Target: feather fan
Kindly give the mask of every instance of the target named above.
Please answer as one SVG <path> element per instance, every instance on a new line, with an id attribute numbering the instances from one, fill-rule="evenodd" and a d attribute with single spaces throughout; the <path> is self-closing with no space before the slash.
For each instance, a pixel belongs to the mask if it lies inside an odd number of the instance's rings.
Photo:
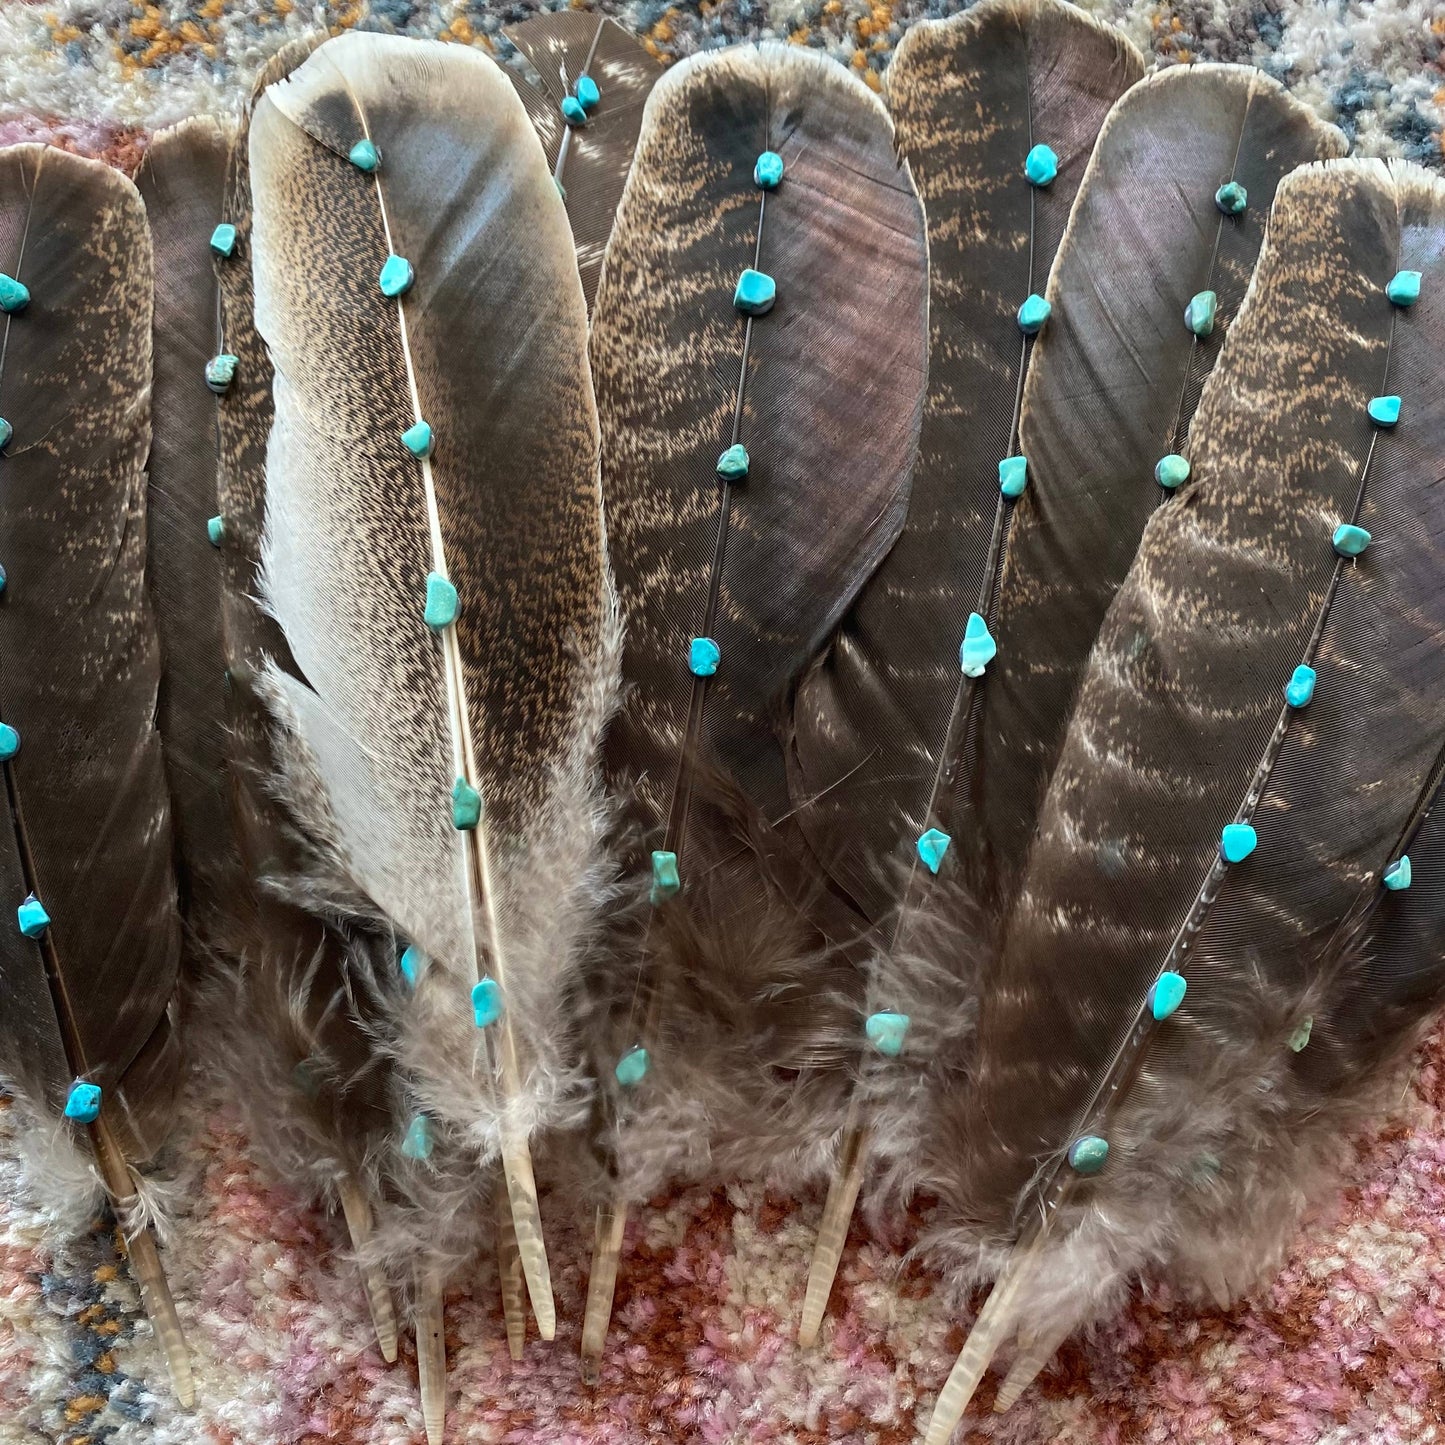
<path id="1" fill-rule="evenodd" d="M 101 1183 L 125 1227 L 131 1264 L 182 1404 L 194 1400 L 186 1347 L 152 1236 L 146 1189 L 135 1172 L 164 1142 L 175 1108 L 180 1063 L 172 1011 L 181 954 L 170 813 L 155 713 L 160 661 L 145 585 L 145 460 L 150 435 L 152 258 L 142 202 L 131 183 L 106 166 L 33 144 L 0 151 L 0 410 L 3 414 L 5 505 L 0 511 L 0 740 L 7 804 L 0 856 L 7 901 L 0 941 L 0 1054 L 22 1093 L 40 1147 L 57 1159 L 86 1134 Z M 57 1213 L 95 1198 L 54 1200 Z"/>
<path id="2" fill-rule="evenodd" d="M 848 72 L 802 49 L 739 47 L 677 65 L 654 87 L 603 270 L 592 334 L 611 553 L 627 620 L 626 705 L 607 738 L 606 768 L 630 799 L 626 877 L 651 893 L 592 992 L 595 1058 L 608 1090 L 601 1137 L 619 1178 L 601 1213 L 583 1340 L 584 1368 L 595 1371 L 608 1319 L 626 1205 L 678 1170 L 724 1166 L 755 1172 L 825 1146 L 837 1123 L 820 1124 L 851 1066 L 856 1007 L 843 954 L 864 921 L 826 886 L 789 818 L 784 736 L 790 690 L 901 528 L 920 422 L 926 363 L 926 249 L 921 209 L 883 108 Z"/>
<path id="3" fill-rule="evenodd" d="M 1143 58 L 1118 32 L 1055 0 L 990 0 L 961 16 L 917 25 L 906 35 L 888 72 L 888 93 L 901 151 L 912 168 L 929 215 L 931 327 L 929 391 L 907 525 L 799 690 L 793 710 L 793 784 L 803 830 L 833 878 L 878 930 L 885 951 L 930 954 L 910 915 L 925 903 L 939 911 L 914 847 L 925 830 L 952 829 L 945 797 L 957 763 L 973 682 L 959 671 L 959 649 L 971 612 L 991 617 L 998 557 L 1014 502 L 999 490 L 999 461 L 1017 453 L 1020 400 L 1036 343 L 1019 329 L 1018 307 L 1044 285 L 1099 129 L 1116 98 L 1143 74 Z M 825 1210 L 808 1286 L 799 1338 L 807 1345 L 816 1338 L 862 1177 L 864 1138 L 854 1117 Z M 974 946 L 954 929 L 947 950 L 955 998 L 928 1013 L 966 1036 L 973 1016 L 971 987 L 959 975 Z M 903 1002 L 879 979 L 876 1007 L 894 1018 Z"/>
<path id="4" fill-rule="evenodd" d="M 1445 184 L 1410 166 L 1338 161 L 1301 170 L 1281 184 L 1259 270 L 1193 423 L 1193 484 L 1148 524 L 1137 558 L 1102 627 L 1053 776 L 993 990 L 983 1003 L 976 1089 L 937 1116 L 929 1159 L 951 1247 L 970 1269 L 1004 1270 L 939 1402 L 928 1440 L 945 1442 L 1000 1339 L 1018 1325 L 1025 1347 L 999 1402 L 1006 1406 L 1072 1327 L 1109 1309 L 1138 1270 L 1162 1267 L 1224 1301 L 1278 1260 L 1302 1203 L 1339 1156 L 1339 1131 L 1380 1099 L 1382 1071 L 1417 1035 L 1443 991 L 1435 819 L 1445 754 L 1445 486 Z"/>
<path id="5" fill-rule="evenodd" d="M 594 300 L 604 254 L 635 150 L 647 97 L 662 70 L 643 44 L 610 19 L 584 11 L 543 12 L 503 33 L 516 45 L 539 76 L 539 86 L 518 82 L 518 90 L 537 130 L 564 201 L 574 237 L 583 289 L 590 310 Z"/>
<path id="6" fill-rule="evenodd" d="M 265 676 L 284 791 L 314 849 L 307 891 L 312 905 L 364 920 L 384 917 L 411 945 L 415 986 L 397 1007 L 395 1050 L 416 1114 L 407 1131 L 408 1191 L 431 1214 L 410 1226 L 407 1246 L 424 1240 L 423 1368 L 440 1368 L 440 1287 L 446 1272 L 471 1254 L 481 1162 L 502 1160 L 530 1299 L 544 1338 L 552 1338 L 555 1319 L 527 1135 L 565 1116 L 579 1083 L 565 1025 L 563 1002 L 603 880 L 596 752 L 615 689 L 617 627 L 602 547 L 596 420 L 585 348 L 586 315 L 565 213 L 521 104 L 494 62 L 458 47 L 354 33 L 329 42 L 256 104 L 250 138 L 257 327 L 273 358 L 275 415 L 267 456 L 263 587 L 297 670 L 271 665 Z M 440 1426 L 435 1400 L 424 1400 L 429 1434 Z"/>

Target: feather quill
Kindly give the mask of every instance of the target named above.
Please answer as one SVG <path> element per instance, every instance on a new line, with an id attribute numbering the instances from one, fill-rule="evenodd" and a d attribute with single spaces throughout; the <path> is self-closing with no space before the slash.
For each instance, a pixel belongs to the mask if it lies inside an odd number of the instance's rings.
<path id="1" fill-rule="evenodd" d="M 313 904 L 365 920 L 380 914 L 425 955 L 415 987 L 397 1007 L 394 1050 L 419 1116 L 409 1128 L 413 1197 L 436 1200 L 417 1275 L 430 1283 L 419 1310 L 435 1347 L 424 1358 L 433 1379 L 439 1364 L 436 1288 L 467 1253 L 485 1195 L 476 1163 L 502 1159 L 529 1295 L 544 1339 L 555 1321 L 527 1135 L 565 1115 L 577 1081 L 561 1009 L 601 880 L 595 753 L 615 687 L 616 624 L 602 548 L 596 424 L 585 350 L 585 313 L 566 216 L 523 108 L 499 68 L 475 51 L 359 33 L 331 41 L 257 103 L 250 138 L 257 327 L 273 357 L 275 416 L 268 445 L 263 585 L 298 671 L 271 666 L 264 677 L 289 804 L 316 850 L 309 886 Z M 383 265 L 406 278 L 395 300 L 378 286 Z M 428 1433 L 439 1428 L 439 1402 L 427 1401 Z M 444 1146 L 427 1160 L 429 1130 Z"/>
<path id="2" fill-rule="evenodd" d="M 132 1267 L 183 1405 L 194 1401 L 186 1347 L 147 1221 L 147 1197 L 134 1168 L 152 1158 L 165 1139 L 175 1106 L 180 1063 L 171 1012 L 179 971 L 180 933 L 161 742 L 154 725 L 160 662 L 145 585 L 145 460 L 149 440 L 152 271 L 144 208 L 132 183 L 105 166 L 34 144 L 0 151 L 0 268 L 7 278 L 0 348 L 0 410 L 8 421 L 0 553 L 5 579 L 0 608 L 0 716 L 4 722 L 7 825 L 0 834 L 0 872 L 6 887 L 6 921 L 0 932 L 0 1051 L 34 1114 L 58 1130 L 65 1110 L 87 1134 L 100 1181 L 124 1225 Z"/>
<path id="3" fill-rule="evenodd" d="M 852 1051 L 841 1043 L 856 1012 L 841 952 L 861 931 L 862 919 L 826 889 L 789 817 L 783 723 L 791 688 L 900 530 L 917 443 L 926 366 L 926 250 L 921 209 L 885 113 L 867 88 L 834 64 L 800 49 L 740 47 L 679 64 L 654 87 L 603 271 L 592 334 L 611 551 L 628 626 L 626 705 L 607 738 L 606 768 L 631 801 L 627 878 L 655 884 L 657 902 L 623 938 L 595 994 L 597 1068 L 609 1087 L 606 1144 L 621 1180 L 600 1214 L 583 1340 L 584 1370 L 595 1372 L 605 1332 L 627 1204 L 676 1168 L 686 1148 L 753 1169 L 817 1146 L 822 1105 L 815 1065 L 831 1061 L 836 1097 Z M 743 273 L 777 292 L 772 314 L 740 315 L 732 300 Z M 659 1079 L 635 1086 L 655 1054 Z"/>
<path id="4" fill-rule="evenodd" d="M 929 393 L 907 525 L 799 689 L 793 710 L 793 785 L 804 833 L 834 879 L 878 930 L 883 951 L 917 953 L 920 940 L 908 917 L 932 897 L 914 847 L 926 828 L 954 829 L 945 800 L 958 763 L 972 682 L 959 672 L 959 647 L 971 612 L 991 617 L 998 562 L 1014 503 L 1000 494 L 998 462 L 1017 453 L 1020 401 L 1037 343 L 1021 333 L 1016 314 L 1025 297 L 1043 290 L 1099 129 L 1113 102 L 1143 74 L 1142 57 L 1117 31 L 1056 0 L 990 0 L 961 16 L 917 25 L 906 36 L 888 72 L 888 97 L 901 149 L 916 177 L 929 217 L 931 320 Z M 813 1257 L 799 1336 L 806 1346 L 816 1338 L 861 1180 L 866 1143 L 856 1105 Z M 959 997 L 933 1011 L 961 1031 L 972 1017 L 970 989 L 958 978 Z M 1046 144 L 1055 174 L 1037 186 L 1025 176 L 1026 156 Z M 882 985 L 875 1006 L 895 1011 L 905 1002 Z"/>
<path id="5" fill-rule="evenodd" d="M 1445 185 L 1411 166 L 1341 161 L 1302 169 L 1281 184 L 1257 275 L 1194 421 L 1192 487 L 1148 523 L 1136 562 L 1106 617 L 1053 775 L 992 995 L 984 1000 L 976 1090 L 938 1123 L 930 1155 L 954 1249 L 989 1271 L 1013 1251 L 937 1407 L 928 1440 L 945 1442 L 998 1340 L 1016 1323 L 1076 1324 L 1110 1308 L 1134 1273 L 1163 1266 L 1221 1300 L 1253 1282 L 1279 1256 L 1302 1204 L 1338 1150 L 1338 1128 L 1378 1100 L 1382 1067 L 1415 1037 L 1439 994 L 1438 881 L 1395 895 L 1400 856 L 1418 840 L 1427 864 L 1445 751 L 1445 568 L 1445 406 L 1441 400 L 1445 280 Z M 1424 273 L 1419 304 L 1394 305 L 1386 290 L 1399 271 Z M 1366 408 L 1382 394 L 1403 399 L 1398 427 L 1375 425 Z M 1156 1001 L 1176 976 L 1188 990 L 1173 1012 Z"/>

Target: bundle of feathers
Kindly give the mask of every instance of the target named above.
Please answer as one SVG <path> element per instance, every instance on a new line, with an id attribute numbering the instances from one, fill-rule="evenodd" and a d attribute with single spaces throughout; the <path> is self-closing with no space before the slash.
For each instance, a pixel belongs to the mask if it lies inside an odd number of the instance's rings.
<path id="1" fill-rule="evenodd" d="M 0 930 L 0 1056 L 25 1111 L 33 1181 L 66 1220 L 102 1192 L 114 1205 L 179 1398 L 192 1398 L 187 1346 L 163 1273 L 165 1141 L 192 1041 L 246 1109 L 254 1149 L 290 1185 L 341 1209 L 383 1354 L 414 1329 L 428 1439 L 445 1433 L 444 1289 L 483 1250 L 496 1250 L 510 1349 L 556 1330 L 537 1171 L 596 1209 L 582 1369 L 601 1360 L 629 1212 L 667 1182 L 740 1173 L 830 1180 L 799 1331 L 816 1339 L 857 1199 L 934 1198 L 928 1252 L 959 1289 L 994 1283 L 927 1431 L 944 1445 L 997 1352 L 1012 1343 L 1005 1409 L 1058 1348 L 1152 1274 L 1225 1302 L 1278 1265 L 1304 1203 L 1329 1189 L 1338 1136 L 1372 1111 L 1445 993 L 1445 184 L 1412 166 L 1343 159 L 1345 142 L 1254 70 L 1205 65 L 1149 75 L 1127 40 L 1060 0 L 987 0 L 909 32 L 889 70 L 886 104 L 831 60 L 790 46 L 732 47 L 661 70 L 621 29 L 573 10 L 513 30 L 526 75 L 464 48 L 360 33 L 291 47 L 269 64 L 237 126 L 195 120 L 155 137 L 135 183 L 96 163 L 28 144 L 0 152 L 0 468 L 0 748 L 11 827 L 0 831 L 10 924 Z"/>

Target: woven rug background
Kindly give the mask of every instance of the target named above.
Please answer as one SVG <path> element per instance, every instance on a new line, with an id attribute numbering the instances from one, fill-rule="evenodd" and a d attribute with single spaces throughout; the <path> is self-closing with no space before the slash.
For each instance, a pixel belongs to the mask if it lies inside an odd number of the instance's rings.
<path id="1" fill-rule="evenodd" d="M 449 1298 L 450 1439 L 538 1445 L 627 1442 L 911 1442 L 925 1419 L 978 1301 L 954 1310 L 924 1269 L 899 1262 L 918 1226 L 913 1217 L 855 1228 L 822 1344 L 805 1355 L 792 1341 L 821 1193 L 789 1200 L 758 1184 L 682 1191 L 637 1214 L 629 1240 L 602 1386 L 584 1390 L 575 1364 L 591 1227 L 564 1198 L 543 1200 L 562 1324 L 551 1348 L 531 1340 L 521 1365 L 508 1362 L 491 1263 Z M 251 1163 L 235 1114 L 223 1100 L 196 1102 L 177 1133 L 180 1227 L 165 1259 L 197 1363 L 198 1409 L 178 1411 L 108 1220 L 56 1243 L 26 1196 L 0 1092 L 0 1445 L 409 1445 L 422 1439 L 411 1350 L 392 1368 L 377 1355 L 354 1274 L 328 1257 L 344 1240 L 340 1222 L 302 1207 Z M 1369 1137 L 1340 1141 L 1341 1200 L 1302 1234 L 1290 1265 L 1267 1291 L 1227 1312 L 1202 1312 L 1155 1290 L 1088 1342 L 1071 1341 L 1026 1400 L 1004 1418 L 988 1414 L 995 1382 L 986 1382 L 961 1441 L 1130 1445 L 1134 1442 L 1277 1442 L 1281 1445 L 1431 1445 L 1445 1436 L 1445 1039 L 1439 1033 L 1419 1056 L 1394 1118 Z M 42 137 L 133 169 L 151 129 L 198 112 L 234 109 L 264 57 L 304 30 L 358 24 L 510 51 L 499 30 L 537 8 L 524 0 L 376 0 L 305 8 L 291 0 L 39 0 L 0 0 L 0 143 Z M 1257 63 L 1350 134 L 1362 154 L 1403 155 L 1440 168 L 1445 98 L 1445 15 L 1436 0 L 1108 2 L 1088 6 L 1114 19 L 1162 64 L 1207 59 Z M 604 5 L 666 60 L 740 37 L 776 36 L 824 48 L 876 86 L 897 40 L 911 21 L 960 8 L 931 0 L 629 1 Z"/>

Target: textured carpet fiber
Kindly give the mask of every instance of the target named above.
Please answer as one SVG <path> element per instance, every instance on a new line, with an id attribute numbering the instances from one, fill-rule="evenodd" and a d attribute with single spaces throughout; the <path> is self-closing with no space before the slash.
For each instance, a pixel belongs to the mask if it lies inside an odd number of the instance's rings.
<path id="1" fill-rule="evenodd" d="M 953 1309 L 925 1270 L 899 1262 L 919 1224 L 913 1217 L 856 1228 L 821 1346 L 805 1355 L 792 1342 L 820 1196 L 784 1199 L 755 1184 L 682 1192 L 634 1216 L 602 1386 L 584 1390 L 575 1365 L 591 1230 L 564 1198 L 543 1201 L 562 1325 L 551 1348 L 531 1340 L 521 1365 L 508 1362 L 490 1262 L 449 1299 L 450 1438 L 527 1445 L 643 1441 L 910 1442 L 924 1421 L 978 1301 Z M 166 1263 L 196 1359 L 199 1407 L 179 1412 L 108 1221 L 57 1242 L 29 1203 L 0 1093 L 0 1445 L 409 1445 L 422 1439 L 411 1350 L 392 1368 L 376 1354 L 355 1274 L 329 1256 L 343 1245 L 340 1222 L 299 1206 L 251 1163 L 235 1118 L 223 1103 L 195 1108 L 172 1168 L 183 1204 Z M 1302 1234 L 1290 1264 L 1268 1291 L 1227 1312 L 1202 1312 L 1154 1292 L 1090 1340 L 1070 1342 L 1026 1400 L 1005 1418 L 989 1414 L 995 1381 L 986 1381 L 960 1442 L 1281 1442 L 1285 1445 L 1432 1445 L 1445 1433 L 1445 1037 L 1422 1051 L 1393 1118 L 1370 1137 L 1340 1143 L 1341 1199 Z M 527 2 L 379 0 L 305 10 L 291 0 L 200 0 L 195 5 L 108 0 L 0 1 L 0 142 L 41 137 L 133 167 L 151 129 L 193 113 L 233 109 L 262 60 L 288 38 L 316 26 L 364 25 L 509 50 L 499 30 L 533 11 Z M 1349 133 L 1362 153 L 1408 156 L 1438 168 L 1445 106 L 1445 15 L 1434 0 L 1149 3 L 1121 0 L 1088 7 L 1115 19 L 1162 64 L 1209 58 L 1259 64 Z M 824 48 L 876 85 L 905 26 L 958 6 L 854 0 L 728 0 L 678 5 L 632 0 L 606 7 L 668 59 L 739 37 L 780 36 Z"/>

